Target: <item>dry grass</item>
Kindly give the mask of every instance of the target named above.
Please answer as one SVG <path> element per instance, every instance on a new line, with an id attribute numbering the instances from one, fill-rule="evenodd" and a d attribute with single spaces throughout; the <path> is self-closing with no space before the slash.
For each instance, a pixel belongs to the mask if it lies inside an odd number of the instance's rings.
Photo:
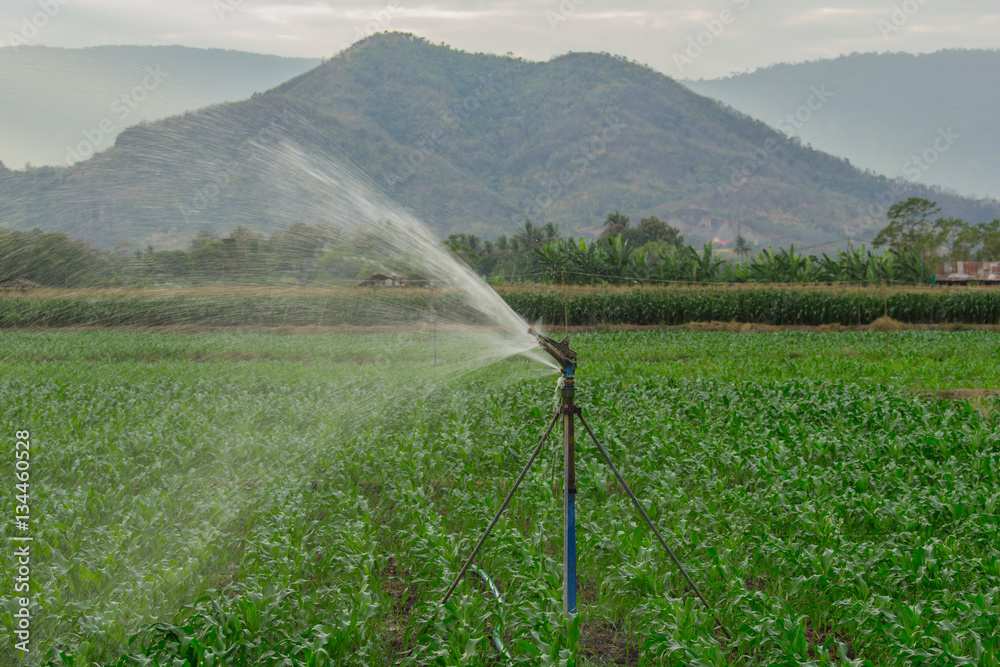
<path id="1" fill-rule="evenodd" d="M 889 331 L 900 331 L 905 329 L 910 326 L 886 316 L 878 318 L 871 323 L 861 328 L 870 331 L 886 332 Z"/>
<path id="2" fill-rule="evenodd" d="M 995 414 L 1000 412 L 997 397 L 1000 397 L 1000 389 L 978 388 L 960 388 L 958 389 L 924 390 L 913 390 L 912 393 L 930 400 L 951 401 L 967 401 L 972 408 L 980 413 L 984 418 L 989 419 Z"/>
<path id="3" fill-rule="evenodd" d="M 375 290 L 389 294 L 398 293 L 410 295 L 417 295 L 455 291 L 455 288 L 432 290 L 417 287 L 395 288 L 364 288 L 353 286 L 235 286 L 151 287 L 92 288 L 45 288 L 13 293 L 0 293 L 0 298 L 19 299 L 96 298 L 128 298 L 151 299 L 166 297 L 174 298 L 179 297 L 253 296 L 288 297 L 323 296 L 331 294 L 347 294 L 366 293 Z"/>
<path id="4" fill-rule="evenodd" d="M 982 286 L 899 285 L 883 287 L 879 285 L 862 286 L 843 284 L 817 283 L 800 284 L 764 283 L 701 284 L 679 283 L 658 285 L 598 285 L 590 286 L 543 284 L 494 285 L 493 289 L 501 294 L 521 292 L 563 295 L 564 288 L 568 295 L 584 295 L 632 292 L 636 291 L 673 293 L 680 292 L 719 292 L 764 291 L 779 290 L 801 292 L 821 292 L 839 294 L 889 296 L 899 293 L 935 293 L 996 291 L 996 287 Z"/>
<path id="5" fill-rule="evenodd" d="M 918 393 L 935 396 L 942 399 L 951 400 L 967 400 L 975 398 L 994 396 L 1000 396 L 1000 389 L 985 389 L 962 388 L 958 389 L 936 390 L 929 390 L 918 392 Z"/>
<path id="6" fill-rule="evenodd" d="M 796 325 L 774 325 L 733 321 L 725 322 L 714 321 L 710 322 L 694 322 L 674 327 L 684 330 L 707 332 L 765 333 L 775 333 L 785 331 L 806 331 L 822 333 L 845 331 L 850 329 L 838 323 L 814 326 Z"/>
<path id="7" fill-rule="evenodd" d="M 940 324 L 915 324 L 903 323 L 887 318 L 880 318 L 874 322 L 861 327 L 844 325 L 837 323 L 816 326 L 798 325 L 775 325 L 729 321 L 692 322 L 680 325 L 618 325 L 602 324 L 590 326 L 574 326 L 546 325 L 545 329 L 548 334 L 573 334 L 594 331 L 639 331 L 672 330 L 712 332 L 749 333 L 777 333 L 787 331 L 798 331 L 820 333 L 841 332 L 862 330 L 881 331 L 921 330 L 936 331 L 981 331 L 1000 332 L 1000 325 Z M 890 329 L 878 328 L 888 326 L 895 327 Z"/>
<path id="8" fill-rule="evenodd" d="M 125 331 L 129 332 L 193 334 L 210 333 L 228 333 L 232 334 L 259 333 L 299 335 L 426 333 L 431 331 L 430 324 L 422 323 L 417 325 L 384 326 L 338 325 L 273 325 L 218 326 L 187 324 L 148 326 L 141 325 L 44 327 L 23 327 L 22 331 L 46 332 Z M 777 333 L 787 331 L 797 331 L 821 333 L 856 331 L 860 328 L 856 326 L 847 326 L 837 323 L 816 326 L 796 325 L 773 325 L 732 321 L 726 322 L 713 321 L 709 322 L 693 322 L 680 325 L 651 325 L 607 324 L 563 326 L 555 324 L 544 326 L 544 332 L 549 335 L 576 334 L 597 331 L 666 331 L 677 330 L 711 332 L 756 333 Z M 877 328 L 888 325 L 878 323 L 887 318 L 881 318 L 870 324 L 862 326 L 859 330 L 880 331 L 923 330 L 938 331 L 985 331 L 1000 333 L 1000 325 L 940 324 L 914 324 L 902 323 L 888 318 L 892 328 Z M 441 324 L 437 326 L 438 332 L 462 333 L 469 329 Z"/>

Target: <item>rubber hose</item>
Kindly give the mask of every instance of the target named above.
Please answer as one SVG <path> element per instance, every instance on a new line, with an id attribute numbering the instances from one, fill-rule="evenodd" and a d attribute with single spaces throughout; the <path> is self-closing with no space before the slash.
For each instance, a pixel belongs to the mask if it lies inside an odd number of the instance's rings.
<path id="1" fill-rule="evenodd" d="M 484 572 L 473 564 L 468 570 L 474 573 L 487 585 L 498 604 L 500 611 L 501 620 L 504 620 L 505 613 L 504 602 L 501 593 L 491 578 Z M 492 637 L 494 645 L 499 654 L 506 658 L 507 660 L 511 660 L 511 656 L 506 650 L 503 643 L 498 634 L 494 632 Z"/>

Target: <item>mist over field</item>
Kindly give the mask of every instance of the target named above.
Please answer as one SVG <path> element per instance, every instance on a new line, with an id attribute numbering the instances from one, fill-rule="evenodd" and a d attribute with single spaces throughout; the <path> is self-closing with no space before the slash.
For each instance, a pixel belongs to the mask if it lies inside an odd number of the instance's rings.
<path id="1" fill-rule="evenodd" d="M 982 1 L 804 4 L 788 0 L 495 2 L 204 0 L 40 0 L 0 6 L 0 391 L 1 541 L 10 547 L 0 577 L 0 667 L 341 667 L 533 665 L 572 667 L 780 665 L 1000 667 L 1000 548 L 996 540 L 1000 473 L 1000 213 L 995 113 L 1000 12 Z"/>
<path id="2" fill-rule="evenodd" d="M 267 90 L 319 64 L 319 59 L 289 58 L 215 49 L 197 49 L 174 46 L 106 46 L 74 49 L 27 45 L 0 48 L 0 90 L 4 90 L 3 113 L 0 117 L 0 160 L 11 169 L 22 169 L 26 166 L 67 166 L 113 146 L 117 136 L 127 128 L 223 102 L 238 101 Z"/>
<path id="3" fill-rule="evenodd" d="M 1000 50 L 950 50 L 921 55 L 901 53 L 857 53 L 831 60 L 777 65 L 724 78 L 683 82 L 692 90 L 719 100 L 817 148 L 849 159 L 858 167 L 889 176 L 947 188 L 966 196 L 1000 198 L 1000 138 L 991 109 L 1000 107 Z M 819 98 L 812 93 L 819 89 L 827 91 Z"/>

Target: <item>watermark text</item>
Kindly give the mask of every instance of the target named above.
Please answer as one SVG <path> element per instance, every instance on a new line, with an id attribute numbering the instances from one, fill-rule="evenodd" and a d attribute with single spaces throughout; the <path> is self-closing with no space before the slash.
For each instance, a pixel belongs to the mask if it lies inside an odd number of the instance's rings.
<path id="1" fill-rule="evenodd" d="M 31 629 L 30 593 L 31 571 L 30 544 L 33 540 L 30 531 L 31 512 L 30 507 L 30 469 L 31 451 L 30 433 L 26 430 L 15 432 L 14 454 L 15 482 L 14 486 L 15 512 L 13 519 L 15 534 L 10 538 L 13 544 L 14 574 L 14 586 L 12 598 L 16 605 L 13 614 L 13 626 L 16 649 L 25 653 L 29 652 Z"/>

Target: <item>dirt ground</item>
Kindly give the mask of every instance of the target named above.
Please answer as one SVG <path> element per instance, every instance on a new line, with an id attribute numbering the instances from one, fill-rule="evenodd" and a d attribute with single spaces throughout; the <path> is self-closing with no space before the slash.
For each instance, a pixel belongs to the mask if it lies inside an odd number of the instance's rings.
<path id="1" fill-rule="evenodd" d="M 885 317 L 881 317 L 867 325 L 857 326 L 847 326 L 839 324 L 813 326 L 797 325 L 775 325 L 729 321 L 693 322 L 674 326 L 652 325 L 607 325 L 563 327 L 558 325 L 545 328 L 548 333 L 578 333 L 590 331 L 626 331 L 671 330 L 713 332 L 766 333 L 773 333 L 787 331 L 800 331 L 821 333 L 855 331 L 894 331 L 911 330 L 956 331 L 981 331 L 1000 332 L 1000 325 L 940 324 L 908 324 Z"/>
<path id="2" fill-rule="evenodd" d="M 958 324 L 907 324 L 883 316 L 868 325 L 850 326 L 835 324 L 814 326 L 796 325 L 775 325 L 729 321 L 692 322 L 681 325 L 595 325 L 566 327 L 554 325 L 545 327 L 546 334 L 575 334 L 594 331 L 683 331 L 761 333 L 774 333 L 786 331 L 799 331 L 821 333 L 853 331 L 902 331 L 906 330 L 925 331 L 977 331 L 1000 332 L 1000 325 Z M 120 326 L 116 327 L 87 326 L 83 327 L 33 327 L 20 329 L 16 331 L 123 331 L 132 332 L 197 334 L 202 333 L 252 333 L 257 332 L 296 335 L 363 334 L 429 332 L 428 324 L 416 326 L 351 326 L 347 325 L 325 326 L 246 326 L 234 327 L 224 326 L 178 325 L 147 327 Z M 437 331 L 448 331 L 447 325 L 440 325 Z"/>

